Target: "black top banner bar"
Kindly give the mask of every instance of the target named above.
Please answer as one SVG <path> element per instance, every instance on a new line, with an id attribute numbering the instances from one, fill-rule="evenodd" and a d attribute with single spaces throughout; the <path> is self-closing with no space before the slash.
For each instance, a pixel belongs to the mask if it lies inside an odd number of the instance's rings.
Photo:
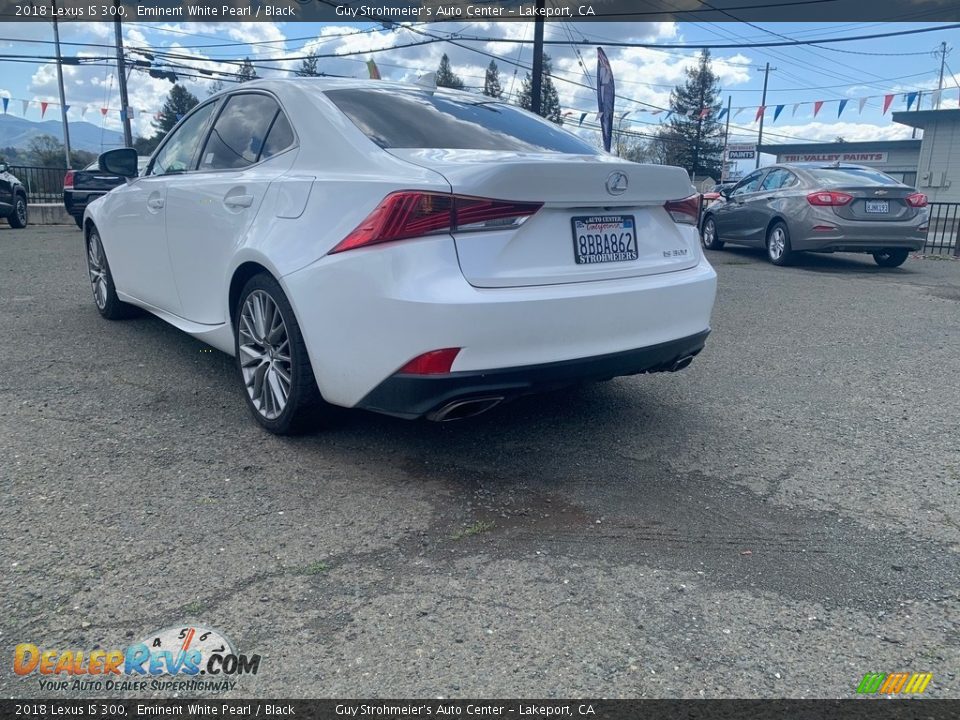
<path id="1" fill-rule="evenodd" d="M 127 20 L 172 22 L 329 21 L 369 21 L 389 23 L 436 22 L 472 20 L 527 22 L 539 18 L 549 21 L 579 21 L 814 22 L 960 22 L 960 4 L 951 0 L 818 0 L 637 0 L 551 0 L 542 4 L 517 0 L 271 0 L 98 0 L 0 0 L 0 17 L 5 21 L 50 21 L 54 16 L 63 21 L 105 21 L 120 17 Z"/>
<path id="2" fill-rule="evenodd" d="M 8 720 L 19 718 L 39 720 L 81 717 L 96 720 L 156 717 L 193 718 L 308 718 L 312 720 L 520 720 L 896 720 L 953 720 L 960 716 L 960 700 L 867 698 L 844 700 L 550 700 L 428 700 L 406 699 L 384 700 L 219 700 L 206 698 L 198 700 L 119 700 L 115 699 L 0 701 L 0 716 Z"/>

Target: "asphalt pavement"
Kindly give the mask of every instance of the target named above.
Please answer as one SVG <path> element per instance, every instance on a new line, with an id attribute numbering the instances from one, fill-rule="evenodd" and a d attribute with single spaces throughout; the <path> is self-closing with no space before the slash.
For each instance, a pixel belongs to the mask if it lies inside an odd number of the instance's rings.
<path id="1" fill-rule="evenodd" d="M 867 255 L 807 256 L 794 268 L 774 268 L 754 249 L 709 253 L 720 280 L 712 334 L 703 353 L 683 372 L 627 378 L 517 401 L 475 419 L 447 424 L 408 422 L 351 410 L 337 428 L 294 440 L 269 436 L 248 416 L 231 359 L 147 315 L 123 322 L 104 322 L 95 311 L 87 282 L 80 232 L 70 226 L 0 230 L 0 491 L 0 694 L 5 697 L 48 697 L 36 679 L 10 673 L 15 644 L 31 642 L 46 648 L 117 648 L 162 628 L 192 623 L 221 630 L 242 653 L 262 655 L 258 674 L 239 677 L 231 697 L 851 697 L 865 672 L 932 672 L 928 696 L 960 698 L 960 261 L 912 257 L 901 269 L 879 269 Z"/>

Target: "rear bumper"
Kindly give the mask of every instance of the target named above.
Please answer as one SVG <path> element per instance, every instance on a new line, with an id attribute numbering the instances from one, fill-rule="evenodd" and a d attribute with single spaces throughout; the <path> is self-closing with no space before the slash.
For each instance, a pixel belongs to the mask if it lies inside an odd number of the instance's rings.
<path id="1" fill-rule="evenodd" d="M 894 248 L 905 248 L 918 251 L 924 247 L 926 236 L 925 228 L 928 222 L 926 212 L 909 222 L 878 222 L 839 220 L 832 218 L 827 222 L 817 221 L 803 229 L 800 234 L 791 229 L 791 245 L 794 250 L 828 252 L 832 251 L 863 252 Z M 836 229 L 829 231 L 813 231 L 815 225 L 836 225 Z"/>
<path id="2" fill-rule="evenodd" d="M 602 380 L 641 373 L 667 371 L 679 360 L 697 355 L 703 348 L 709 329 L 694 335 L 644 348 L 605 355 L 536 365 L 480 371 L 456 372 L 439 376 L 394 375 L 383 382 L 361 400 L 356 407 L 409 419 L 413 419 L 428 415 L 456 401 L 485 398 L 507 400 L 524 395 L 558 389 L 578 382 Z"/>
<path id="3" fill-rule="evenodd" d="M 63 195 L 64 205 L 67 212 L 71 215 L 80 218 L 83 216 L 85 209 L 90 202 L 106 194 L 105 192 L 88 192 L 64 191 Z"/>

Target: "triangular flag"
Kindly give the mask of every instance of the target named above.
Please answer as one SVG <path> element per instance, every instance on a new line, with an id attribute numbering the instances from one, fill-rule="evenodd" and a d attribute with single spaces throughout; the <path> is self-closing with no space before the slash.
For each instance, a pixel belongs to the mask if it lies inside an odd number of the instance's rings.
<path id="1" fill-rule="evenodd" d="M 672 116 L 673 112 L 672 109 L 671 111 L 667 111 L 667 113 L 664 117 L 664 120 L 666 120 L 670 118 Z"/>
<path id="2" fill-rule="evenodd" d="M 181 120 L 182 119 L 184 115 L 181 113 L 177 113 L 176 115 L 177 121 Z"/>
<path id="3" fill-rule="evenodd" d="M 27 112 L 30 103 L 31 102 L 27 100 L 23 100 L 21 101 L 22 105 L 22 114 L 25 116 Z"/>
<path id="4" fill-rule="evenodd" d="M 702 119 L 708 117 L 712 109 L 708 108 L 703 108 L 700 113 L 699 117 Z"/>
<path id="5" fill-rule="evenodd" d="M 919 92 L 915 91 L 906 94 L 907 108 L 908 112 L 911 108 L 913 103 L 917 98 Z"/>
<path id="6" fill-rule="evenodd" d="M 655 115 L 653 116 L 660 114 L 662 111 L 662 109 L 655 109 L 649 111 L 651 115 Z"/>
<path id="7" fill-rule="evenodd" d="M 45 114 L 47 108 L 49 104 L 47 101 L 41 101 L 40 106 L 41 104 L 41 118 L 43 118 Z"/>
<path id="8" fill-rule="evenodd" d="M 848 102 L 848 99 L 843 99 L 839 101 L 837 118 L 839 118 L 844 110 Z"/>
<path id="9" fill-rule="evenodd" d="M 108 108 L 104 107 L 101 107 L 100 109 L 101 115 L 105 117 L 108 111 Z"/>
<path id="10" fill-rule="evenodd" d="M 793 104 L 791 116 L 795 117 L 797 111 L 801 103 L 797 103 Z"/>
<path id="11" fill-rule="evenodd" d="M 816 118 L 821 108 L 824 103 L 824 101 L 820 100 L 822 101 L 815 101 L 814 106 L 814 110 L 813 117 Z"/>
<path id="12" fill-rule="evenodd" d="M 632 111 L 627 111 L 622 114 L 620 119 L 621 121 L 625 119 Z"/>
<path id="13" fill-rule="evenodd" d="M 584 120 L 588 114 L 587 112 L 582 112 L 579 119 L 578 126 L 582 126 L 582 124 Z"/>
<path id="14" fill-rule="evenodd" d="M 9 98 L 5 97 L 3 99 L 2 97 L 3 113 L 7 115 L 7 110 L 9 102 Z"/>
<path id="15" fill-rule="evenodd" d="M 121 122 L 125 121 L 126 119 L 126 112 L 123 108 L 119 110 L 119 115 Z"/>
<path id="16" fill-rule="evenodd" d="M 767 107 L 762 105 L 757 108 L 757 111 L 755 117 L 755 122 L 759 121 L 764 114 L 766 108 Z"/>
<path id="17" fill-rule="evenodd" d="M 64 113 L 70 112 L 69 111 L 71 106 L 69 105 L 64 105 Z"/>
<path id="18" fill-rule="evenodd" d="M 776 106 L 774 114 L 773 120 L 774 124 L 785 107 L 785 105 L 781 104 Z"/>
<path id="19" fill-rule="evenodd" d="M 85 105 L 84 105 L 81 111 L 81 118 L 84 118 L 89 106 Z"/>
<path id="20" fill-rule="evenodd" d="M 380 80 L 381 76 L 378 68 L 374 60 L 371 59 L 366 62 L 370 79 Z"/>
<path id="21" fill-rule="evenodd" d="M 863 110 L 868 99 L 867 97 L 864 97 L 859 99 L 858 104 L 858 109 L 860 114 L 862 114 Z"/>
<path id="22" fill-rule="evenodd" d="M 942 91 L 938 89 L 931 93 L 931 108 L 935 108 L 939 105 Z"/>
<path id="23" fill-rule="evenodd" d="M 882 114 L 885 114 L 888 110 L 894 98 L 894 94 L 888 94 L 884 96 L 884 100 L 882 110 Z"/>
<path id="24" fill-rule="evenodd" d="M 726 115 L 728 111 L 727 108 L 722 108 L 719 112 L 717 117 L 717 121 L 720 121 Z"/>
<path id="25" fill-rule="evenodd" d="M 733 118 L 735 120 L 742 113 L 745 108 L 741 107 L 740 108 L 736 108 L 736 112 L 734 113 Z"/>

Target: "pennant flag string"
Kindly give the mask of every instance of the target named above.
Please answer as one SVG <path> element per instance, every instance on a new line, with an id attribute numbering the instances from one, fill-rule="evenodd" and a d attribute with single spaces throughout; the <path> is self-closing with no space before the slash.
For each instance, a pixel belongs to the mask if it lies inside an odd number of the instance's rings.
<path id="1" fill-rule="evenodd" d="M 839 101 L 838 111 L 837 116 L 839 118 L 844 110 L 848 102 L 847 98 Z"/>

